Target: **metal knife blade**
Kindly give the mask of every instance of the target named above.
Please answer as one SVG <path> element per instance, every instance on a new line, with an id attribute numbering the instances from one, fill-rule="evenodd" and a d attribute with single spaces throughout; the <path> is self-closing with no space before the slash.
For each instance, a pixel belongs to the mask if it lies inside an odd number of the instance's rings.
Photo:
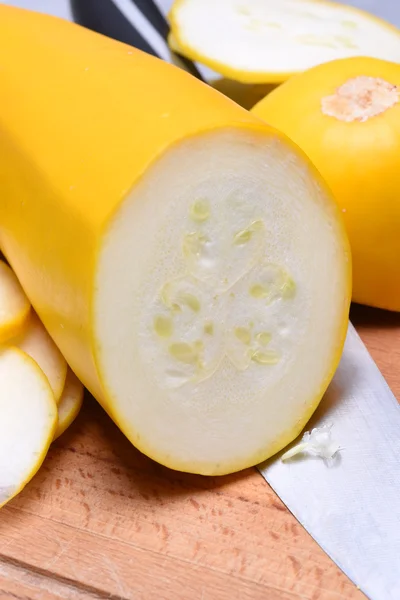
<path id="1" fill-rule="evenodd" d="M 362 591 L 373 600 L 400 600 L 400 406 L 352 325 L 350 324 L 341 363 L 329 388 L 307 429 L 331 424 L 333 438 L 344 448 L 329 464 L 318 458 L 294 459 L 284 464 L 279 457 L 259 467 L 261 473 L 293 514 L 324 550 Z"/>

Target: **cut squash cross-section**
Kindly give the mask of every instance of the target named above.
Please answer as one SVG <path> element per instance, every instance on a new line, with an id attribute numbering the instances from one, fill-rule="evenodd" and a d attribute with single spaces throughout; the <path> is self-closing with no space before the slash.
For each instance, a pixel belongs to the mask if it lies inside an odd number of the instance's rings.
<path id="1" fill-rule="evenodd" d="M 14 348 L 0 351 L 0 506 L 4 505 L 20 491 L 36 473 L 43 461 L 53 437 L 57 421 L 57 409 L 48 381 L 34 361 L 24 353 Z"/>
<path id="2" fill-rule="evenodd" d="M 306 0 L 176 0 L 170 12 L 171 31 L 170 46 L 189 58 L 203 63 L 229 78 L 248 83 L 262 83 L 283 81 L 293 74 L 334 59 L 352 56 L 368 56 L 400 62 L 400 33 L 395 27 L 363 11 L 334 2 Z"/>
<path id="3" fill-rule="evenodd" d="M 6 342 L 17 334 L 22 330 L 28 319 L 30 311 L 30 303 L 23 290 L 16 276 L 7 264 L 0 259 L 0 343 Z"/>
<path id="4" fill-rule="evenodd" d="M 83 402 L 84 392 L 84 388 L 82 384 L 71 370 L 68 369 L 63 392 L 58 404 L 58 423 L 54 438 L 55 439 L 62 435 L 75 419 L 80 411 Z"/>
<path id="5" fill-rule="evenodd" d="M 22 350 L 32 358 L 33 358 L 48 379 L 54 394 L 56 402 L 60 400 L 63 390 L 67 372 L 67 363 L 59 350 L 47 332 L 35 313 L 32 311 L 30 318 L 23 332 L 18 337 L 13 340 L 13 344 Z"/>
<path id="6" fill-rule="evenodd" d="M 338 365 L 346 333 L 350 295 L 350 266 L 348 242 L 337 207 L 320 176 L 304 154 L 284 136 L 181 69 L 65 21 L 0 5 L 0 81 L 4 103 L 0 121 L 8 136 L 0 136 L 1 192 L 0 196 L 2 248 L 46 328 L 74 372 L 138 449 L 169 468 L 210 475 L 234 472 L 262 461 L 292 441 L 300 432 L 318 404 Z M 29 112 L 21 98 L 31 98 Z"/>
<path id="7" fill-rule="evenodd" d="M 100 255 L 96 278 L 95 325 L 99 342 L 98 363 L 111 398 L 118 399 L 118 420 L 141 449 L 167 466 L 204 473 L 219 473 L 237 470 L 256 463 L 282 447 L 311 415 L 333 372 L 345 334 L 349 292 L 347 244 L 337 210 L 312 167 L 298 151 L 276 133 L 233 130 L 212 132 L 176 146 L 148 170 L 140 186 L 133 190 L 111 222 Z"/>

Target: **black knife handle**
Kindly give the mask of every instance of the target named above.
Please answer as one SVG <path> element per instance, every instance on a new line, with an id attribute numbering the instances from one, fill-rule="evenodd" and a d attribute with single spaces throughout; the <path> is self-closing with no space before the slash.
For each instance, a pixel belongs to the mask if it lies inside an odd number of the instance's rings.
<path id="1" fill-rule="evenodd" d="M 151 34 L 139 30 L 138 24 L 126 16 L 120 9 L 117 0 L 71 0 L 73 15 L 76 22 L 90 29 L 122 42 L 133 46 L 152 55 L 160 58 L 152 43 Z M 153 0 L 130 0 L 134 6 L 138 9 L 146 20 L 150 23 L 165 45 L 166 50 L 173 55 L 167 43 L 169 28 L 168 22 Z M 179 55 L 179 59 L 185 69 L 193 75 L 202 80 L 204 80 L 193 62 Z"/>

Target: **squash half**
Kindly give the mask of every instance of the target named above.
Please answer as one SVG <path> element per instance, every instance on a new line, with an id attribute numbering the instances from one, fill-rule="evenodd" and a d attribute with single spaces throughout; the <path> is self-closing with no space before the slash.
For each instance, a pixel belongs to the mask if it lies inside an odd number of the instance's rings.
<path id="1" fill-rule="evenodd" d="M 353 298 L 355 302 L 400 312 L 400 204 L 399 200 L 400 178 L 400 64 L 363 57 L 334 61 L 314 68 L 293 78 L 275 90 L 253 108 L 253 113 L 284 132 L 304 150 L 317 167 L 331 188 L 343 215 L 351 244 L 353 260 Z"/>
<path id="2" fill-rule="evenodd" d="M 0 116 L 0 244 L 43 322 L 73 370 L 128 437 L 144 453 L 171 468 L 208 475 L 233 472 L 262 461 L 294 439 L 317 406 L 338 364 L 345 336 L 350 296 L 350 266 L 348 242 L 338 209 L 314 167 L 294 144 L 237 105 L 181 70 L 126 46 L 64 21 L 0 5 L 0 32 L 2 108 Z"/>

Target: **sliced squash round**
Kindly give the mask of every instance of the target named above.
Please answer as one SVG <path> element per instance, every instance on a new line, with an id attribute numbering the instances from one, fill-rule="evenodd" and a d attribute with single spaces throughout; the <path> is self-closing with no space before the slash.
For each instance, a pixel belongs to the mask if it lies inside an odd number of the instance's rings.
<path id="1" fill-rule="evenodd" d="M 59 349 L 51 338 L 36 314 L 32 311 L 28 322 L 22 334 L 12 341 L 15 345 L 33 358 L 48 379 L 57 403 L 60 401 L 64 386 L 67 372 L 67 364 Z"/>
<path id="2" fill-rule="evenodd" d="M 57 422 L 57 409 L 51 389 L 46 378 L 35 362 L 23 352 L 15 348 L 8 348 L 0 351 L 0 504 L 1 507 L 19 493 L 37 472 L 45 457 L 54 434 Z"/>
<path id="3" fill-rule="evenodd" d="M 56 431 L 54 435 L 54 440 L 61 436 L 73 422 L 78 415 L 83 402 L 84 392 L 84 387 L 71 369 L 68 369 L 64 388 L 58 406 L 58 422 Z"/>
<path id="4" fill-rule="evenodd" d="M 28 320 L 30 311 L 30 303 L 19 282 L 15 274 L 11 269 L 4 261 L 0 259 L 0 343 L 3 343 L 19 334 Z"/>
<path id="5" fill-rule="evenodd" d="M 339 3 L 317 0 L 175 0 L 170 13 L 171 33 L 169 41 L 172 48 L 189 58 L 200 62 L 229 78 L 248 83 L 264 83 L 284 81 L 294 74 L 330 60 L 353 56 L 368 56 L 400 62 L 400 33 L 398 29 L 382 20 L 363 11 Z"/>

